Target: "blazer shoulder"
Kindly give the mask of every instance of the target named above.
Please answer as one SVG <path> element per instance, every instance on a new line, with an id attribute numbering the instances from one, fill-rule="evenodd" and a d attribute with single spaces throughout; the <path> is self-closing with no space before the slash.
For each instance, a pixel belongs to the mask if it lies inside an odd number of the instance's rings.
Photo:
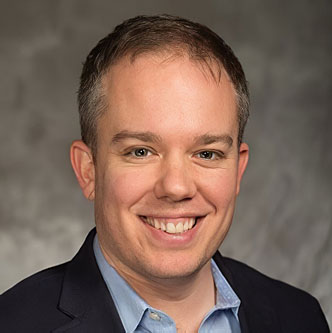
<path id="1" fill-rule="evenodd" d="M 1 300 L 0 305 L 4 300 L 20 296 L 21 300 L 25 298 L 44 290 L 45 288 L 47 289 L 51 284 L 54 289 L 54 284 L 57 284 L 64 274 L 66 263 L 60 265 L 48 268 L 38 272 L 24 279 L 3 293 L 0 298 Z"/>
<path id="2" fill-rule="evenodd" d="M 51 322 L 53 317 L 56 322 L 62 321 L 65 322 L 68 318 L 58 311 L 57 308 L 61 292 L 63 278 L 67 263 L 43 270 L 21 281 L 5 292 L 0 297 L 0 326 L 9 329 L 13 329 L 17 331 L 24 331 L 24 324 L 26 331 L 34 329 L 30 324 L 35 325 L 38 321 L 41 323 L 40 318 L 47 317 Z M 37 333 L 41 330 L 35 328 Z M 16 319 L 21 317 L 21 322 Z M 62 315 L 63 320 L 60 319 Z"/>
<path id="3" fill-rule="evenodd" d="M 284 282 L 271 278 L 251 267 L 245 264 L 233 259 L 222 257 L 221 264 L 224 264 L 230 272 L 241 295 L 245 295 L 243 301 L 251 304 L 267 298 L 270 305 L 278 315 L 281 325 L 286 332 L 298 329 L 298 327 L 292 326 L 296 323 L 307 329 L 302 331 L 309 332 L 311 328 L 316 332 L 329 332 L 328 325 L 319 303 L 316 298 L 311 295 L 307 292 Z"/>
<path id="4" fill-rule="evenodd" d="M 256 291 L 260 291 L 271 295 L 275 294 L 275 297 L 280 298 L 287 296 L 288 300 L 293 298 L 297 301 L 301 301 L 302 297 L 303 298 L 309 301 L 317 302 L 315 298 L 307 292 L 303 290 L 289 284 L 276 279 L 272 278 L 245 264 L 234 259 L 223 257 L 223 259 L 231 271 L 233 275 L 240 278 L 241 282 L 246 281 L 246 283 L 254 287 Z"/>

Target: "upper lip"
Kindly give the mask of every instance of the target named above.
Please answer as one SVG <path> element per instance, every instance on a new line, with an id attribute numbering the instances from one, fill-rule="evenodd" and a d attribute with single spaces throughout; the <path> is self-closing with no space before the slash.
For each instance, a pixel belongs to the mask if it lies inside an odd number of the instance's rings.
<path id="1" fill-rule="evenodd" d="M 207 214 L 196 214 L 188 213 L 186 214 L 179 214 L 175 215 L 171 214 L 151 214 L 153 215 L 147 214 L 142 214 L 138 216 L 154 218 L 159 219 L 172 219 L 189 218 L 198 218 L 203 217 Z"/>

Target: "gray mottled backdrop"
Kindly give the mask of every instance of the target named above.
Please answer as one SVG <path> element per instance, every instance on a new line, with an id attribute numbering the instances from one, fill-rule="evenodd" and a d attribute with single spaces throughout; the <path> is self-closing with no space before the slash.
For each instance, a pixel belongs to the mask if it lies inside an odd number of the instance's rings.
<path id="1" fill-rule="evenodd" d="M 271 276 L 280 279 L 309 291 L 319 299 L 330 322 L 332 318 L 332 237 L 331 207 L 332 203 L 332 129 L 332 78 L 332 2 L 328 0 L 316 0 L 270 1 L 266 0 L 164 1 L 142 0 L 138 1 L 36 0 L 25 1 L 1 0 L 0 5 L 0 139 L 1 151 L 0 170 L 0 291 L 4 290 L 35 271 L 70 259 L 81 244 L 87 232 L 93 225 L 93 206 L 83 199 L 70 166 L 68 152 L 71 141 L 80 136 L 76 108 L 76 92 L 82 61 L 97 41 L 124 19 L 137 14 L 170 13 L 183 16 L 206 24 L 223 36 L 232 46 L 242 62 L 250 84 L 252 99 L 252 115 L 245 137 L 251 148 L 251 159 L 244 181 L 232 229 L 222 248 L 223 253 L 244 261 Z"/>

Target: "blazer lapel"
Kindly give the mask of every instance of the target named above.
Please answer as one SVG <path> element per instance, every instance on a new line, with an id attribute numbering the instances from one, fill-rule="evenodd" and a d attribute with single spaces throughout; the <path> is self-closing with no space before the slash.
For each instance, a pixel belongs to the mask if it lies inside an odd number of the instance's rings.
<path id="1" fill-rule="evenodd" d="M 72 261 L 68 264 L 64 278 L 62 291 L 58 307 L 60 311 L 65 313 L 72 318 L 71 322 L 54 330 L 53 333 L 64 332 L 79 333 L 90 332 L 112 332 L 120 333 L 125 331 L 112 299 L 102 277 L 94 257 L 93 248 L 93 240 L 96 232 L 94 228 L 89 234 L 82 247 Z"/>
<path id="2" fill-rule="evenodd" d="M 277 319 L 277 316 L 265 291 L 253 286 L 252 281 L 246 276 L 244 271 L 240 271 L 234 267 L 228 259 L 222 257 L 218 251 L 213 258 L 231 286 L 242 302 L 239 309 L 239 319 L 242 333 L 247 333 L 251 332 L 258 333 L 280 333 L 282 330 Z"/>

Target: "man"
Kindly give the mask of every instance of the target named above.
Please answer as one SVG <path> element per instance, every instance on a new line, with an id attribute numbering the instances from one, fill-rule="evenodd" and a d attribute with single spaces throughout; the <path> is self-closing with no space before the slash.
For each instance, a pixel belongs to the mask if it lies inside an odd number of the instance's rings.
<path id="1" fill-rule="evenodd" d="M 248 117 L 248 91 L 245 77 L 240 63 L 223 40 L 207 28 L 180 18 L 165 16 L 137 17 L 124 22 L 100 42 L 90 53 L 84 65 L 79 93 L 79 106 L 82 140 L 73 142 L 71 149 L 71 162 L 81 188 L 86 198 L 94 201 L 96 230 L 91 231 L 78 254 L 68 263 L 41 272 L 25 280 L 1 296 L 1 327 L 8 332 L 329 332 L 328 326 L 318 303 L 313 297 L 302 291 L 266 277 L 245 265 L 223 257 L 217 252 L 230 227 L 241 180 L 248 161 L 249 147 L 242 141 L 244 128 Z"/>

